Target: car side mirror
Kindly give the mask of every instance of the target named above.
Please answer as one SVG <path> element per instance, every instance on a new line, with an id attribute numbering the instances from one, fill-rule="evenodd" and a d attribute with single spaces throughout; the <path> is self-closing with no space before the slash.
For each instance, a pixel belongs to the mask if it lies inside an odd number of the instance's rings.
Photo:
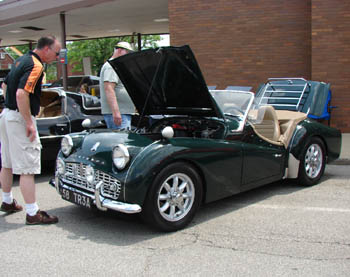
<path id="1" fill-rule="evenodd" d="M 172 127 L 168 126 L 164 128 L 161 133 L 163 137 L 168 139 L 173 137 L 174 135 L 174 131 Z"/>

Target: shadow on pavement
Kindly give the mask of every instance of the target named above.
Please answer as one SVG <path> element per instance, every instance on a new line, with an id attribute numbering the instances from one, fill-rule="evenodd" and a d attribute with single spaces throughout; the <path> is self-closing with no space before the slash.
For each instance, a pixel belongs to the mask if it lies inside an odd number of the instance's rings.
<path id="1" fill-rule="evenodd" d="M 89 240 L 97 243 L 122 246 L 132 244 L 162 236 L 171 236 L 172 233 L 165 233 L 157 231 L 143 222 L 141 215 L 137 214 L 133 215 L 124 214 L 111 211 L 105 212 L 94 210 L 93 211 L 68 203 L 67 206 L 49 210 L 48 212 L 59 216 L 60 220 L 56 228 L 61 228 L 66 234 L 68 231 L 68 238 L 74 240 Z M 230 213 L 273 196 L 277 195 L 293 193 L 304 189 L 293 182 L 287 181 L 270 184 L 266 186 L 208 204 L 202 206 L 197 213 L 194 219 L 187 228 L 176 233 L 188 234 L 190 228 L 222 215 Z"/>
<path id="2" fill-rule="evenodd" d="M 103 212 L 96 210 L 89 210 L 75 205 L 60 199 L 53 187 L 52 190 L 47 192 L 48 199 L 52 199 L 52 203 L 51 207 L 57 207 L 52 209 L 47 209 L 46 211 L 59 217 L 59 223 L 51 226 L 28 226 L 24 225 L 25 212 L 16 213 L 16 215 L 23 217 L 23 223 L 13 223 L 12 220 L 7 220 L 8 216 L 0 215 L 0 234 L 12 230 L 23 228 L 31 228 L 39 231 L 50 229 L 59 235 L 60 233 L 67 238 L 73 240 L 87 240 L 95 243 L 121 246 L 133 244 L 159 237 L 167 236 L 171 237 L 173 233 L 165 233 L 157 231 L 143 222 L 141 214 L 129 215 L 111 211 Z M 281 195 L 292 194 L 301 190 L 305 189 L 305 187 L 299 186 L 295 181 L 287 180 L 266 185 L 262 187 L 252 190 L 204 205 L 200 208 L 195 217 L 188 227 L 177 232 L 183 235 L 189 235 L 191 228 L 216 218 L 264 200 L 277 195 Z M 45 175 L 38 176 L 37 181 L 47 182 L 53 176 L 49 170 Z M 325 181 L 333 176 L 326 174 L 321 181 Z"/>

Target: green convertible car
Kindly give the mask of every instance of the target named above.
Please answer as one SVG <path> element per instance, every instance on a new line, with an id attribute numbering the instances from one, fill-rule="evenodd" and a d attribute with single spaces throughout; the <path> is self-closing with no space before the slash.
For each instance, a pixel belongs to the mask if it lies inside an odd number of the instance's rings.
<path id="1" fill-rule="evenodd" d="M 64 136 L 57 159 L 54 185 L 63 199 L 88 208 L 95 208 L 105 211 L 109 209 L 125 213 L 141 213 L 143 219 L 160 230 L 173 231 L 183 228 L 191 221 L 201 204 L 217 200 L 272 182 L 288 178 L 294 178 L 302 185 L 310 186 L 316 184 L 323 175 L 326 163 L 336 159 L 340 156 L 341 140 L 341 133 L 337 130 L 316 122 L 301 111 L 277 110 L 271 106 L 256 102 L 252 92 L 223 90 L 209 91 L 190 47 L 167 47 L 142 51 L 129 54 L 110 61 L 129 93 L 137 109 L 139 121 L 136 127 L 129 130 L 114 131 L 105 129 L 92 129 L 79 133 L 74 133 Z M 85 126 L 90 125 L 87 119 Z"/>

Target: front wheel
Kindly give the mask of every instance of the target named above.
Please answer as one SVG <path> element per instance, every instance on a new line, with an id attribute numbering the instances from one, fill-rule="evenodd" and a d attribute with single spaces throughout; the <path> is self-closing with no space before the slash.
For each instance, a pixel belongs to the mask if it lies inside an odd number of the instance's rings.
<path id="1" fill-rule="evenodd" d="M 201 178 L 193 167 L 185 163 L 178 162 L 169 165 L 162 170 L 155 179 L 146 198 L 144 208 L 144 219 L 153 226 L 163 231 L 175 231 L 184 228 L 193 218 L 201 202 L 203 189 L 202 188 Z"/>
<path id="2" fill-rule="evenodd" d="M 314 185 L 319 181 L 323 174 L 325 169 L 326 157 L 325 148 L 324 144 L 321 139 L 317 138 L 312 138 L 306 145 L 303 150 L 300 162 L 299 170 L 299 174 L 298 178 L 301 184 L 306 186 L 310 186 Z"/>

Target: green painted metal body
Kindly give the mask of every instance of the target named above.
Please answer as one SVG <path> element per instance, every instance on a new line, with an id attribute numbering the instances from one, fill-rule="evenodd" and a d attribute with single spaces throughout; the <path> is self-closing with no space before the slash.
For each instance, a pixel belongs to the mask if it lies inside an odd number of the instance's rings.
<path id="1" fill-rule="evenodd" d="M 341 136 L 341 132 L 337 129 L 326 126 L 314 120 L 308 118 L 297 125 L 293 138 L 290 143 L 289 147 L 290 151 L 295 157 L 299 159 L 302 152 L 303 148 L 308 141 L 313 137 L 320 137 L 326 146 L 327 156 L 328 157 L 327 162 L 331 162 L 339 158 L 341 150 L 341 142 L 342 144 Z"/>
<path id="2" fill-rule="evenodd" d="M 95 169 L 110 173 L 122 183 L 122 191 L 120 195 L 120 201 L 142 205 L 148 191 L 158 173 L 167 165 L 176 161 L 186 162 L 196 168 L 202 179 L 205 193 L 204 202 L 209 202 L 235 194 L 282 178 L 286 166 L 287 150 L 283 147 L 270 144 L 255 135 L 250 127 L 246 126 L 244 132 L 238 134 L 233 131 L 237 124 L 234 120 L 226 120 L 225 125 L 226 127 L 221 139 L 210 139 L 182 137 L 168 139 L 160 138 L 156 140 L 149 138 L 145 135 L 124 132 L 96 131 L 89 133 L 72 134 L 74 145 L 73 153 L 65 159 L 62 153 L 58 154 L 68 162 L 91 164 Z M 324 129 L 313 122 L 303 122 L 297 130 L 297 135 L 293 138 L 292 153 L 297 157 L 301 149 L 300 144 L 304 143 L 305 136 L 300 135 L 304 129 L 310 134 L 319 134 Z M 119 144 L 124 144 L 128 149 L 131 157 L 130 162 L 124 170 L 118 171 L 113 164 L 112 157 L 113 148 Z M 92 148 L 96 142 L 100 143 L 96 152 L 92 152 Z M 326 144 L 333 141 L 330 135 L 326 140 Z M 326 146 L 329 150 L 334 148 Z"/>
<path id="3" fill-rule="evenodd" d="M 321 137 L 326 146 L 329 162 L 339 157 L 341 142 L 341 135 L 338 130 L 325 126 L 315 121 L 308 119 L 299 124 L 287 150 L 282 146 L 270 144 L 256 135 L 248 124 L 242 133 L 236 133 L 237 121 L 227 119 L 224 123 L 219 121 L 226 126 L 219 139 L 209 139 L 190 137 L 176 137 L 168 139 L 163 138 L 153 139 L 141 134 L 123 132 L 101 131 L 96 130 L 90 133 L 80 133 L 72 134 L 74 145 L 73 153 L 65 159 L 62 153 L 58 154 L 67 162 L 73 162 L 93 165 L 95 169 L 103 171 L 117 178 L 122 184 L 122 189 L 119 200 L 129 203 L 135 203 L 142 206 L 148 191 L 158 173 L 167 165 L 176 161 L 181 161 L 187 163 L 195 168 L 201 177 L 204 188 L 204 202 L 210 202 L 278 180 L 282 179 L 287 165 L 289 151 L 298 159 L 304 146 L 310 137 L 315 136 Z M 112 157 L 112 150 L 119 144 L 124 144 L 128 149 L 131 157 L 128 165 L 123 171 L 118 171 L 113 164 Z M 96 152 L 92 152 L 92 148 L 98 141 L 100 144 Z"/>

